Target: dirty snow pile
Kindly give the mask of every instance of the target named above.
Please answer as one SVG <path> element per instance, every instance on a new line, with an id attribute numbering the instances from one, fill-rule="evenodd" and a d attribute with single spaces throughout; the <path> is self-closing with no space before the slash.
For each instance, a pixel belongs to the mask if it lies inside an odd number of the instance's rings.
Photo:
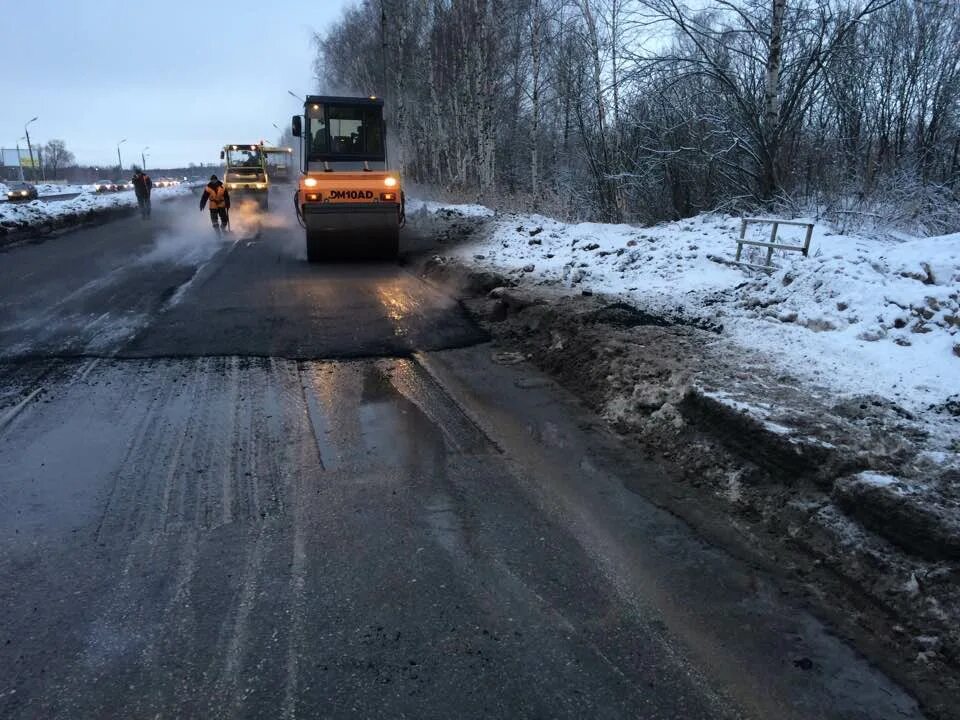
<path id="1" fill-rule="evenodd" d="M 692 219 L 650 227 L 589 223 L 568 224 L 538 215 L 498 215 L 483 239 L 456 248 L 451 254 L 468 263 L 510 275 L 524 284 L 545 285 L 578 294 L 585 291 L 616 296 L 649 312 L 712 326 L 742 348 L 762 353 L 785 372 L 842 395 L 879 395 L 914 413 L 960 407 L 960 234 L 927 238 L 878 238 L 837 234 L 824 224 L 815 224 L 808 258 L 796 252 L 777 251 L 773 257 L 777 269 L 769 273 L 732 264 L 740 229 L 739 217 L 705 214 Z M 804 227 L 781 226 L 777 242 L 802 246 Z M 769 240 L 770 225 L 750 226 L 748 239 Z M 766 249 L 745 247 L 743 259 L 762 264 Z M 942 434 L 957 431 L 953 421 L 940 433 L 947 446 L 960 443 Z"/>
<path id="2" fill-rule="evenodd" d="M 83 215 L 89 212 L 115 208 L 136 206 L 137 202 L 133 190 L 104 195 L 85 192 L 72 199 L 54 202 L 39 200 L 17 203 L 0 203 L 0 226 L 9 229 L 15 229 L 42 225 L 72 216 Z M 179 186 L 171 188 L 158 188 L 153 191 L 152 196 L 155 201 L 191 193 L 191 188 Z"/>
<path id="3" fill-rule="evenodd" d="M 405 203 L 405 212 L 411 215 L 423 212 L 434 214 L 447 214 L 468 217 L 493 217 L 496 212 L 484 206 L 473 204 L 463 204 L 453 205 L 416 199 L 408 199 Z"/>

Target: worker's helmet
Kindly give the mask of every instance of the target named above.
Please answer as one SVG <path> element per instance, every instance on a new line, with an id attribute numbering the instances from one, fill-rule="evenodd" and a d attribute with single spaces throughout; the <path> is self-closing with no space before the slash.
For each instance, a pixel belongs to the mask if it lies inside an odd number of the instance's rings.
<path id="1" fill-rule="evenodd" d="M 210 177 L 210 181 L 217 181 L 218 179 L 218 178 L 216 174 L 212 174 Z"/>

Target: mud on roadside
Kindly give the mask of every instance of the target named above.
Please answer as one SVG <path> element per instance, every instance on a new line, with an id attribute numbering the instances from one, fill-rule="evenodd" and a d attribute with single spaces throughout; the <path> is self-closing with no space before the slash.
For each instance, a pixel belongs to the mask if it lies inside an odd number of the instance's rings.
<path id="1" fill-rule="evenodd" d="M 552 288 L 517 288 L 509 278 L 435 257 L 426 261 L 422 271 L 427 279 L 453 287 L 468 310 L 504 349 L 517 351 L 572 391 L 642 452 L 672 468 L 672 487 L 639 486 L 637 490 L 689 521 L 719 542 L 738 546 L 745 556 L 772 568 L 799 590 L 839 631 L 918 696 L 932 717 L 956 717 L 956 700 L 960 693 L 960 475 L 925 450 L 925 433 L 907 412 L 878 397 L 839 398 L 822 388 L 804 387 L 796 378 L 774 371 L 762 358 L 739 349 L 710 328 L 683 318 L 656 316 L 621 302 L 595 295 L 573 296 Z M 948 425 L 957 419 L 951 408 L 936 408 Z"/>

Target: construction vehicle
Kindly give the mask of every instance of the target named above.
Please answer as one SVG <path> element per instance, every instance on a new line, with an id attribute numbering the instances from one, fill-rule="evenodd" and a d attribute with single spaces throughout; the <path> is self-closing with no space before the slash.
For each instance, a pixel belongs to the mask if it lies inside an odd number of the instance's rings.
<path id="1" fill-rule="evenodd" d="M 274 147 L 264 146 L 263 149 L 269 181 L 274 184 L 285 184 L 291 181 L 293 174 L 292 168 L 293 160 L 293 152 L 292 148 L 286 147 Z"/>
<path id="2" fill-rule="evenodd" d="M 399 231 L 404 223 L 404 197 L 398 172 L 388 170 L 386 147 L 386 129 L 383 117 L 383 101 L 373 96 L 366 98 L 326 96 L 308 96 L 305 100 L 304 115 L 293 117 L 293 135 L 301 138 L 303 167 L 295 197 L 298 219 L 306 231 L 307 258 L 311 263 L 323 260 L 364 257 L 396 258 L 399 246 Z"/>
<path id="3" fill-rule="evenodd" d="M 226 145 L 221 152 L 221 159 L 225 161 L 224 184 L 231 195 L 234 203 L 239 204 L 246 200 L 254 200 L 261 210 L 268 210 L 269 180 L 262 143 L 258 144 L 234 144 Z"/>

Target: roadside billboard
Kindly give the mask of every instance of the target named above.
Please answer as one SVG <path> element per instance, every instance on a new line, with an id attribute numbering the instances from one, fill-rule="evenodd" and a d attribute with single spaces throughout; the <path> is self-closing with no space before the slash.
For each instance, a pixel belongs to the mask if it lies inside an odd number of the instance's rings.
<path id="1" fill-rule="evenodd" d="M 0 166 L 7 168 L 14 168 L 22 166 L 27 167 L 31 166 L 29 151 L 25 148 L 19 150 L 19 161 L 18 158 L 18 150 L 13 148 L 0 148 Z"/>
<path id="2" fill-rule="evenodd" d="M 19 148 L 19 157 L 17 148 L 0 148 L 0 179 L 7 180 L 18 180 L 23 169 L 27 171 L 28 179 L 34 173 L 39 171 L 41 160 L 38 153 L 39 148 L 34 149 L 33 161 L 27 148 Z M 35 165 L 38 170 L 33 170 Z"/>

